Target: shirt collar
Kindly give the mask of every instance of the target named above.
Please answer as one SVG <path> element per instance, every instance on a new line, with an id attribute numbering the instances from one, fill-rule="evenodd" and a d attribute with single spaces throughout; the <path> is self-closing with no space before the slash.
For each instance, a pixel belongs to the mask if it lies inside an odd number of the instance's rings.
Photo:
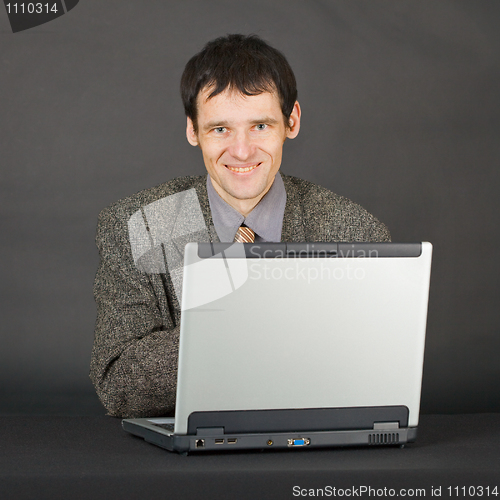
<path id="1" fill-rule="evenodd" d="M 256 234 L 256 241 L 280 242 L 281 236 L 283 218 L 286 202 L 286 193 L 283 181 L 280 174 L 278 172 L 270 189 L 254 208 L 246 218 L 221 198 L 214 188 L 209 175 L 207 177 L 207 190 L 211 212 L 216 232 L 222 242 L 233 242 L 237 230 L 243 223 L 252 229 Z"/>

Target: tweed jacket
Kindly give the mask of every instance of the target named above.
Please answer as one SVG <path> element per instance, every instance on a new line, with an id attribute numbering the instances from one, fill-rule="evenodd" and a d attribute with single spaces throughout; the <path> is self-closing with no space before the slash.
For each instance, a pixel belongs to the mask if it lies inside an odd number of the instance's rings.
<path id="1" fill-rule="evenodd" d="M 208 229 L 213 227 L 205 175 L 178 178 L 151 189 L 147 189 L 113 204 L 99 214 L 96 242 L 100 255 L 100 263 L 95 280 L 94 293 L 97 306 L 97 315 L 94 344 L 92 352 L 90 376 L 102 403 L 111 416 L 129 417 L 171 415 L 175 407 L 180 316 L 180 304 L 169 272 L 152 274 L 140 271 L 134 263 L 128 231 L 128 222 L 132 215 L 149 204 L 168 196 L 194 188 Z M 287 197 L 282 230 L 282 242 L 353 241 L 391 241 L 387 227 L 357 204 L 326 189 L 303 180 L 282 174 Z M 211 241 L 220 241 L 213 230 L 210 234 Z"/>

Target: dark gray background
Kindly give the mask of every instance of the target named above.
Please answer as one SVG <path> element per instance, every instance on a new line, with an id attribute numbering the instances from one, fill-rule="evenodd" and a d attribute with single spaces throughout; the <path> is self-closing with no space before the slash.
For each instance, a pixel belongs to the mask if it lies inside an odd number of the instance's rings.
<path id="1" fill-rule="evenodd" d="M 1 413 L 102 414 L 87 375 L 96 313 L 91 288 L 99 257 L 93 243 L 98 212 L 113 201 L 176 176 L 203 173 L 202 155 L 185 141 L 185 120 L 177 87 L 186 61 L 211 38 L 232 32 L 257 33 L 285 53 L 296 73 L 303 116 L 299 138 L 286 143 L 282 170 L 320 184 L 361 204 L 389 226 L 394 241 L 430 240 L 435 247 L 427 337 L 422 412 L 479 412 L 500 411 L 498 207 L 499 168 L 500 4 L 497 0 L 372 0 L 200 1 L 81 0 L 74 10 L 50 23 L 12 35 L 5 11 L 0 9 L 1 237 L 1 290 L 0 409 Z"/>

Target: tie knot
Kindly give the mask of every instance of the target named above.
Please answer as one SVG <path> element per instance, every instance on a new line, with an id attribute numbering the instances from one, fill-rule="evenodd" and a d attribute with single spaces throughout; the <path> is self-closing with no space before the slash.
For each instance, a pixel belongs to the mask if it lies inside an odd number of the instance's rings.
<path id="1" fill-rule="evenodd" d="M 237 231 L 234 240 L 234 242 L 243 243 L 253 243 L 255 239 L 255 234 L 253 230 L 248 227 L 244 226 L 240 226 Z"/>

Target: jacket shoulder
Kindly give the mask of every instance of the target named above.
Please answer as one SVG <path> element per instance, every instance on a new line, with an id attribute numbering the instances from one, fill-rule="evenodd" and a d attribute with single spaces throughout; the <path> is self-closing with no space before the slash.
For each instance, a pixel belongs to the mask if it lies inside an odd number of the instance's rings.
<path id="1" fill-rule="evenodd" d="M 292 197 L 294 202 L 302 207 L 304 226 L 309 229 L 309 236 L 311 240 L 320 241 L 390 241 L 390 234 L 388 228 L 374 216 L 358 204 L 343 196 L 337 194 L 326 188 L 308 181 L 292 176 L 282 175 L 287 195 Z"/>
<path id="2" fill-rule="evenodd" d="M 206 184 L 206 176 L 191 176 L 179 177 L 154 187 L 142 190 L 130 196 L 118 200 L 102 210 L 99 215 L 100 222 L 110 218 L 124 218 L 128 219 L 131 215 L 141 208 L 162 198 L 193 188 L 198 189 Z"/>

